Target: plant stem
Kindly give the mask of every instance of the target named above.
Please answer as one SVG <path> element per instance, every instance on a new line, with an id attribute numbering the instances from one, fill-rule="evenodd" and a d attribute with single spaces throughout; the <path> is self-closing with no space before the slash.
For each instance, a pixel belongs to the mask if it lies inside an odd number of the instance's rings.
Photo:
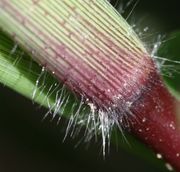
<path id="1" fill-rule="evenodd" d="M 172 97 L 163 84 L 153 61 L 145 49 L 142 43 L 131 28 L 126 22 L 112 7 L 106 0 L 84 0 L 63 0 L 59 1 L 37 0 L 0 0 L 0 27 L 11 36 L 30 53 L 35 60 L 54 74 L 58 79 L 62 81 L 73 91 L 78 95 L 83 97 L 100 109 L 104 111 L 108 111 L 110 116 L 116 116 L 120 123 L 159 153 L 175 168 L 180 171 L 180 136 L 179 127 L 176 122 L 175 103 Z"/>
<path id="2" fill-rule="evenodd" d="M 147 84 L 146 89 L 142 93 L 139 99 L 133 104 L 132 111 L 136 116 L 140 120 L 133 120 L 132 118 L 131 125 L 131 131 L 139 138 L 145 143 L 155 150 L 158 158 L 163 158 L 174 167 L 178 172 L 180 169 L 180 126 L 177 117 L 177 108 L 176 110 L 177 101 L 170 94 L 162 82 L 159 74 L 155 73 L 152 77 Z"/>

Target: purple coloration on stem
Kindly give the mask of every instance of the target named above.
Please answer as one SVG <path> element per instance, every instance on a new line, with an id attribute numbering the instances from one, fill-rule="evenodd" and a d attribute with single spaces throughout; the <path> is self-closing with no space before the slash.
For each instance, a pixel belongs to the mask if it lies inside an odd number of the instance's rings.
<path id="1" fill-rule="evenodd" d="M 79 96 L 81 96 L 98 109 L 105 112 L 114 118 L 115 115 L 121 124 L 128 129 L 165 158 L 175 168 L 180 171 L 180 137 L 179 126 L 176 121 L 175 102 L 163 84 L 154 63 L 135 34 L 127 24 L 112 8 L 106 1 L 99 0 L 99 1 L 90 0 L 80 1 L 66 0 L 47 2 L 49 1 L 29 1 L 31 0 L 17 2 L 8 0 L 0 0 L 0 20 L 3 24 L 0 23 L 0 26 L 29 52 L 34 51 L 33 58 L 43 66 L 56 75 L 57 79 L 63 82 L 73 91 Z M 128 127 L 124 124 L 129 121 Z"/>
<path id="2" fill-rule="evenodd" d="M 82 36 L 78 32 L 72 33 L 66 26 L 66 22 L 62 24 L 59 20 L 49 13 L 48 14 L 51 18 L 57 21 L 69 34 L 66 36 L 73 41 L 82 43 L 77 46 L 85 50 L 75 51 L 71 49 L 76 47 L 75 43 L 70 47 L 64 43 L 58 38 L 54 41 L 51 37 L 40 31 L 31 18 L 25 16 L 7 1 L 4 1 L 4 8 L 10 15 L 27 29 L 31 31 L 35 36 L 39 36 L 39 39 L 48 45 L 48 51 L 43 52 L 44 48 L 37 45 L 31 47 L 33 44 L 38 44 L 32 40 L 32 45 L 27 46 L 31 49 L 35 49 L 38 54 L 36 58 L 42 64 L 55 73 L 55 74 L 60 80 L 64 81 L 66 85 L 79 94 L 84 96 L 100 107 L 106 108 L 115 104 L 120 95 L 122 100 L 138 89 L 139 85 L 139 80 L 145 80 L 151 71 L 151 65 L 147 64 L 151 61 L 145 53 L 139 50 L 134 49 L 134 45 L 130 47 L 128 40 L 128 37 L 123 38 L 125 40 L 123 48 L 119 47 L 120 43 L 116 37 L 112 38 L 110 30 L 110 34 L 106 35 L 87 20 L 82 17 L 83 16 L 78 15 L 78 19 L 88 29 L 92 36 L 83 40 L 78 36 Z M 36 6 L 44 11 L 43 7 L 41 7 L 40 3 L 36 3 Z M 31 38 L 26 35 L 26 39 L 31 42 Z M 142 79 L 142 70 L 144 74 L 143 79 Z M 63 2 L 71 9 L 65 1 Z M 55 54 L 52 57 L 51 53 Z M 73 8 L 74 12 L 76 13 L 75 9 Z M 17 35 L 16 39 L 19 39 Z"/>
<path id="3" fill-rule="evenodd" d="M 138 122 L 132 119 L 131 126 L 132 133 L 142 140 L 152 148 L 168 162 L 173 167 L 178 171 L 180 171 L 180 126 L 177 119 L 176 112 L 176 102 L 165 87 L 156 71 L 151 77 L 146 85 L 145 89 L 142 93 L 141 97 L 133 104 L 131 111 L 136 115 L 140 122 Z"/>

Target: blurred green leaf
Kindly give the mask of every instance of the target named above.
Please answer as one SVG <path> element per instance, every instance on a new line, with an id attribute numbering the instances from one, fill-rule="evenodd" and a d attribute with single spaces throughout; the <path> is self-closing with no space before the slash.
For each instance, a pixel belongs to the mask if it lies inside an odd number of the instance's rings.
<path id="1" fill-rule="evenodd" d="M 58 105 L 56 104 L 58 98 L 62 97 L 63 102 L 64 102 L 58 112 L 59 114 L 63 114 L 65 116 L 71 115 L 72 107 L 72 103 L 74 112 L 78 107 L 80 102 L 79 99 L 59 82 L 55 78 L 45 71 L 37 63 L 32 60 L 32 58 L 21 49 L 8 37 L 2 32 L 0 32 L 0 82 L 5 85 L 28 98 L 41 105 L 51 109 L 53 112 Z"/>
<path id="2" fill-rule="evenodd" d="M 172 33 L 165 39 L 167 40 L 163 43 L 158 52 L 158 56 L 163 59 L 161 59 L 162 67 L 161 66 L 162 70 L 163 77 L 167 85 L 172 93 L 173 94 L 179 99 L 180 99 L 180 32 L 178 31 Z"/>

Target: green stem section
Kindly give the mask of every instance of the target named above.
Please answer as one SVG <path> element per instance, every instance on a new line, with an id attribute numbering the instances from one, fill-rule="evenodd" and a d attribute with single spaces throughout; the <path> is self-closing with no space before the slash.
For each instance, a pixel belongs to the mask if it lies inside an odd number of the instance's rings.
<path id="1" fill-rule="evenodd" d="M 144 62 L 148 55 L 142 44 L 135 34 L 123 18 L 119 15 L 117 13 L 107 1 L 103 0 L 96 1 L 92 0 L 75 0 L 47 1 L 49 0 L 40 1 L 26 0 L 28 1 L 6 0 L 0 0 L 0 27 L 11 36 L 28 51 L 32 53 L 35 60 L 54 74 L 70 88 L 80 95 L 84 95 L 89 99 L 99 106 L 103 104 L 104 106 L 116 104 L 117 98 L 123 92 L 122 85 L 127 85 L 127 81 L 124 77 L 124 75 L 129 78 L 128 85 L 138 85 L 140 77 L 133 78 L 133 74 L 141 75 L 143 69 L 146 76 L 152 71 L 151 66 L 151 62 Z M 130 90 L 133 91 L 134 87 Z"/>

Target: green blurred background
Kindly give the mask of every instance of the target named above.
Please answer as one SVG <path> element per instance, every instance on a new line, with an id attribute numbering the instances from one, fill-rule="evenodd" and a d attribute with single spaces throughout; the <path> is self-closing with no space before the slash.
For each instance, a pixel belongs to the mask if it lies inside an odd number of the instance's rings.
<path id="1" fill-rule="evenodd" d="M 60 171 L 64 172 L 77 171 L 81 172 L 86 171 L 92 171 L 96 172 L 103 171 L 111 171 L 115 172 L 124 171 L 153 172 L 166 171 L 166 168 L 163 167 L 160 161 L 160 167 L 154 166 L 152 162 L 144 160 L 142 157 L 138 156 L 131 151 L 133 149 L 134 144 L 130 142 L 131 146 L 127 149 L 124 149 L 119 146 L 111 145 L 110 153 L 107 155 L 105 160 L 103 159 L 101 151 L 101 142 L 95 143 L 88 145 L 81 143 L 76 148 L 77 143 L 81 140 L 81 135 L 75 139 L 67 138 L 63 143 L 63 139 L 65 132 L 65 124 L 67 121 L 63 119 L 59 125 L 56 125 L 57 119 L 56 119 L 51 122 L 50 116 L 42 122 L 42 119 L 47 110 L 39 107 L 38 105 L 16 93 L 1 84 L 0 87 L 0 106 L 1 104 L 0 113 L 0 172 L 37 172 L 55 172 Z M 145 41 L 151 49 L 153 41 L 157 38 L 159 33 L 165 34 L 167 35 L 176 30 L 180 30 L 180 11 L 178 3 L 178 0 L 164 1 L 166 0 L 154 0 L 148 1 L 140 0 L 128 21 L 132 24 L 137 24 L 136 28 L 140 27 L 144 28 L 148 25 L 149 29 Z M 124 17 L 127 17 L 133 7 L 134 1 L 123 13 Z M 125 6 L 129 1 L 124 0 L 122 4 Z M 179 52 L 178 48 L 180 45 L 176 45 L 176 51 Z M 116 0 L 111 2 L 117 6 Z M 151 154 L 150 156 L 154 157 L 156 160 L 156 156 Z M 180 81 L 176 79 L 176 83 L 180 83 Z"/>

